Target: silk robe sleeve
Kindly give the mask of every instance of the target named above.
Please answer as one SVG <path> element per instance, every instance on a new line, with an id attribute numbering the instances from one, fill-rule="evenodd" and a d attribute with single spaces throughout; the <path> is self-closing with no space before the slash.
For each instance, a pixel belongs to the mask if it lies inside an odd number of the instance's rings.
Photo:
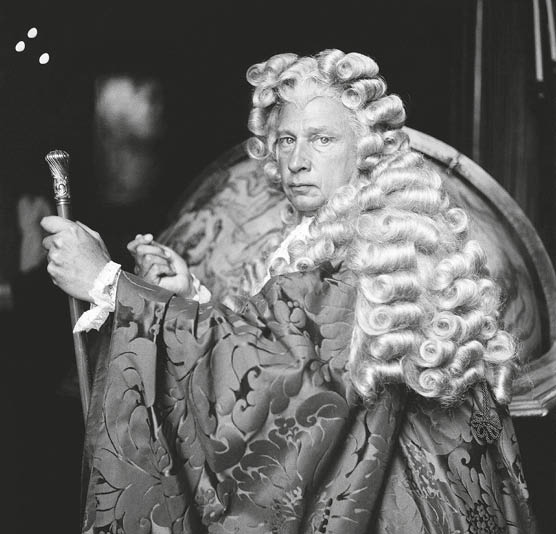
<path id="1" fill-rule="evenodd" d="M 476 530 L 480 532 L 517 532 L 528 519 L 526 497 L 510 421 L 506 417 L 504 444 L 485 446 L 470 438 L 468 415 L 474 399 L 450 413 L 409 398 L 400 387 L 386 387 L 372 407 L 363 406 L 352 391 L 345 373 L 352 328 L 355 293 L 353 274 L 326 266 L 309 273 L 297 273 L 272 279 L 239 315 L 222 306 L 181 300 L 124 272 L 120 278 L 110 347 L 97 361 L 87 430 L 85 456 L 90 462 L 85 491 L 83 532 L 119 534 L 218 533 L 326 533 L 357 534 L 380 532 L 448 532 L 443 525 L 455 525 L 464 532 L 482 505 L 492 515 L 499 530 Z M 433 507 L 421 501 L 434 499 Z"/>

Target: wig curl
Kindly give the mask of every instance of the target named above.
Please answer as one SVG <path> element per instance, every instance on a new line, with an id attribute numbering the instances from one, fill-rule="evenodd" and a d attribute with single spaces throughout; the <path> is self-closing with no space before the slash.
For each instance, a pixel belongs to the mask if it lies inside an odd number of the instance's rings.
<path id="1" fill-rule="evenodd" d="M 464 210 L 451 205 L 438 172 L 419 154 L 409 149 L 407 135 L 400 129 L 406 119 L 403 104 L 399 96 L 386 94 L 386 85 L 374 60 L 357 53 L 346 54 L 338 50 L 326 50 L 313 57 L 300 58 L 291 54 L 278 55 L 249 69 L 247 79 L 255 87 L 249 129 L 254 135 L 248 145 L 250 156 L 262 160 L 266 175 L 275 183 L 280 180 L 275 153 L 275 129 L 281 106 L 295 98 L 299 87 L 309 83 L 313 92 L 337 98 L 350 111 L 357 136 L 357 177 L 336 192 L 316 214 L 306 239 L 289 243 L 290 264 L 271 265 L 272 274 L 311 269 L 327 261 L 338 261 L 357 274 L 358 283 L 354 325 L 348 361 L 349 378 L 365 402 L 373 402 L 384 383 L 404 384 L 420 395 L 436 399 L 447 405 L 461 401 L 469 388 L 481 381 L 489 382 L 497 402 L 509 403 L 512 379 L 517 368 L 516 342 L 499 323 L 500 291 L 488 272 L 485 253 L 477 242 L 467 239 L 468 217 Z"/>
<path id="2" fill-rule="evenodd" d="M 247 143 L 247 151 L 251 157 L 264 161 L 264 173 L 274 185 L 280 180 L 276 164 L 275 135 L 275 124 L 281 108 L 286 103 L 295 100 L 301 87 L 309 85 L 313 94 L 334 96 L 353 112 L 353 123 L 361 138 L 357 153 L 358 169 L 363 172 L 369 172 L 383 156 L 394 152 L 407 142 L 407 137 L 400 129 L 405 120 L 405 110 L 401 99 L 396 95 L 386 95 L 386 83 L 378 74 L 379 70 L 375 60 L 358 53 L 344 53 L 338 50 L 326 50 L 313 57 L 299 57 L 294 54 L 281 54 L 273 56 L 267 61 L 256 64 L 249 68 L 246 75 L 249 83 L 255 87 L 252 99 L 253 106 L 248 121 L 248 128 L 255 136 Z"/>
<path id="3" fill-rule="evenodd" d="M 512 379 L 517 368 L 516 343 L 499 323 L 500 291 L 488 272 L 485 253 L 477 242 L 466 238 L 462 222 L 468 220 L 451 207 L 436 171 L 427 165 L 423 158 L 405 149 L 389 156 L 392 166 L 385 164 L 360 181 L 359 187 L 352 183 L 340 196 L 354 198 L 350 209 L 334 209 L 334 197 L 319 213 L 311 225 L 309 238 L 292 252 L 292 261 L 299 253 L 316 265 L 326 260 L 338 260 L 358 274 L 358 291 L 355 309 L 355 322 L 349 359 L 351 379 L 359 393 L 368 401 L 372 401 L 383 384 L 390 382 L 402 383 L 423 396 L 437 399 L 446 404 L 459 403 L 471 386 L 482 380 L 489 381 L 497 401 L 509 403 Z M 324 240 L 335 244 L 333 257 L 319 254 L 319 243 Z M 399 202 L 399 198 L 411 198 L 417 191 L 415 203 Z M 458 225 L 452 225 L 451 213 L 458 213 Z"/>

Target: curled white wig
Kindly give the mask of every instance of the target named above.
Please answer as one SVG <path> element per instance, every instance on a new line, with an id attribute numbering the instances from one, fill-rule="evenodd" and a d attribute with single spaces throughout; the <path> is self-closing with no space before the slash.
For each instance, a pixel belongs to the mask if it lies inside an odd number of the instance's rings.
<path id="1" fill-rule="evenodd" d="M 284 103 L 290 102 L 308 91 L 312 95 L 322 95 L 335 96 L 352 112 L 353 124 L 359 138 L 357 160 L 359 170 L 363 172 L 372 168 L 382 156 L 395 152 L 402 144 L 407 143 L 407 137 L 400 129 L 405 120 L 405 111 L 401 99 L 396 95 L 386 95 L 386 83 L 378 74 L 379 68 L 373 59 L 358 53 L 344 53 L 338 50 L 326 50 L 313 57 L 299 57 L 294 54 L 281 54 L 271 57 L 268 61 L 252 65 L 247 72 L 247 81 L 255 87 L 252 100 L 253 104 L 247 126 L 254 136 L 248 140 L 247 149 L 251 157 L 263 161 L 265 174 L 275 183 L 280 181 L 275 154 L 275 126 L 280 110 Z"/>
<path id="2" fill-rule="evenodd" d="M 341 261 L 358 275 L 359 282 L 349 362 L 349 373 L 355 388 L 366 401 L 372 402 L 383 383 L 402 383 L 423 396 L 437 399 L 446 404 L 458 403 L 473 384 L 485 380 L 491 385 L 495 398 L 501 403 L 509 403 L 512 380 L 517 367 L 516 342 L 499 324 L 499 290 L 487 271 L 485 254 L 478 243 L 467 238 L 468 217 L 463 210 L 451 206 L 439 175 L 422 156 L 409 149 L 406 135 L 401 130 L 406 115 L 400 97 L 386 94 L 386 84 L 378 75 L 378 67 L 371 58 L 355 53 L 345 54 L 338 50 L 327 50 L 312 57 L 299 58 L 292 54 L 281 54 L 253 66 L 247 71 L 247 79 L 255 88 L 249 126 L 254 135 L 248 145 L 249 155 L 264 162 L 265 173 L 274 181 L 279 180 L 274 147 L 276 139 L 274 129 L 281 105 L 297 97 L 296 90 L 310 83 L 313 93 L 336 96 L 352 113 L 355 130 L 359 137 L 357 159 L 359 174 L 357 180 L 342 188 L 320 209 L 310 227 L 310 238 L 290 244 L 291 265 L 271 265 L 271 273 L 308 269 L 327 261 Z"/>

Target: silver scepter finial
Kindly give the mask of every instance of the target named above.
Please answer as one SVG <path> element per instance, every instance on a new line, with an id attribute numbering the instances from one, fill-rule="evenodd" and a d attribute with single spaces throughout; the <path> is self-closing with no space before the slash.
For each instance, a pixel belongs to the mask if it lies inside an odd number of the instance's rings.
<path id="1" fill-rule="evenodd" d="M 53 180 L 54 197 L 57 204 L 69 204 L 71 198 L 69 184 L 69 169 L 70 157 L 68 153 L 62 150 L 55 150 L 50 152 L 45 156 L 45 160 L 49 167 Z"/>

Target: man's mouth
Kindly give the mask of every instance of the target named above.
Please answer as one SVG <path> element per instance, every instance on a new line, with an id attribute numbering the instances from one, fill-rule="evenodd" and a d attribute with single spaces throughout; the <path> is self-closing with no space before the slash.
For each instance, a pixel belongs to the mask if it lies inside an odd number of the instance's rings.
<path id="1" fill-rule="evenodd" d="M 313 185 L 305 184 L 301 184 L 295 185 L 293 184 L 289 186 L 292 191 L 298 193 L 302 193 L 307 192 L 314 187 Z"/>

